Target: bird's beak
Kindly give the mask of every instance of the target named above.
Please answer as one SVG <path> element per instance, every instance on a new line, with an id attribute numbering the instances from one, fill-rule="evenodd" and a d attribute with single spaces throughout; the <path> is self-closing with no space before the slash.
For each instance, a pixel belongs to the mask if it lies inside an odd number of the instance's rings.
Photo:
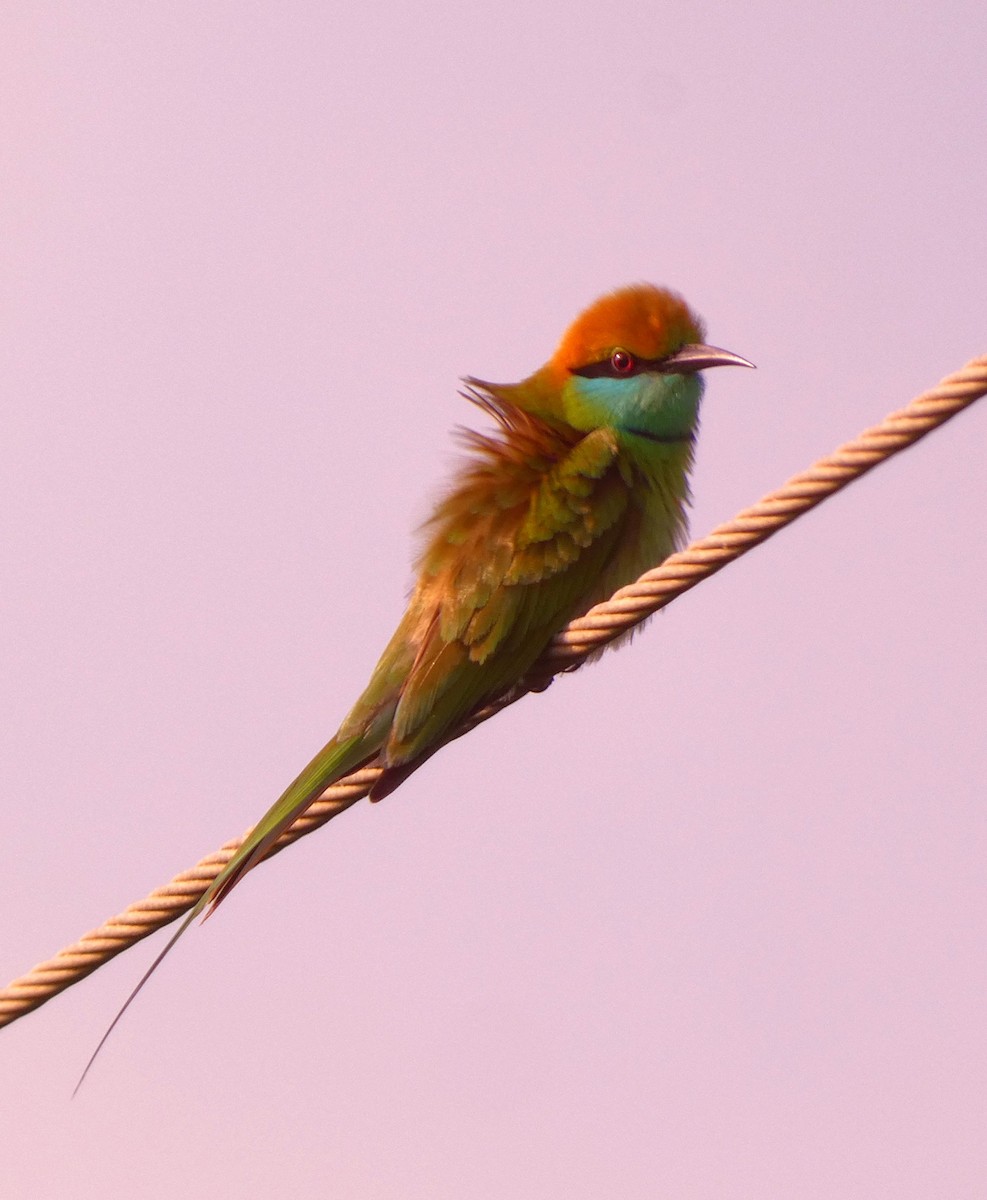
<path id="1" fill-rule="evenodd" d="M 730 365 L 754 368 L 754 364 L 735 353 L 705 344 L 685 344 L 677 352 L 661 361 L 656 368 L 662 373 L 672 373 L 683 374 L 692 373 L 713 367 Z"/>

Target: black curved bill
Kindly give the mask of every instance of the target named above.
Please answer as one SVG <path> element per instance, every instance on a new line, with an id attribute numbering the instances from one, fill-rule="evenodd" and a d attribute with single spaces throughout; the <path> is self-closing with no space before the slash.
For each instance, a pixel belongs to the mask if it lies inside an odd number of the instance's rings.
<path id="1" fill-rule="evenodd" d="M 741 356 L 727 350 L 704 344 L 686 344 L 675 353 L 655 364 L 653 368 L 663 373 L 690 373 L 718 366 L 742 366 L 754 369 L 755 365 Z"/>

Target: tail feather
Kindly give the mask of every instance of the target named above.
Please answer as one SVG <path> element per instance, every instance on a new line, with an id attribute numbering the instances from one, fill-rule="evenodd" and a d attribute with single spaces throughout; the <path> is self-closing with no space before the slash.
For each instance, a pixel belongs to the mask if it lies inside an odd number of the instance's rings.
<path id="1" fill-rule="evenodd" d="M 330 741 L 259 821 L 227 864 L 185 917 L 176 931 L 139 981 L 101 1038 L 76 1085 L 73 1096 L 79 1091 L 95 1060 L 127 1009 L 194 920 L 207 909 L 211 912 L 248 871 L 259 862 L 284 831 L 310 806 L 327 787 L 374 757 L 380 747 L 381 739 L 366 732 L 347 739 Z"/>
<path id="2" fill-rule="evenodd" d="M 284 832 L 330 785 L 364 764 L 376 754 L 379 746 L 360 735 L 340 741 L 335 738 L 323 748 L 254 827 L 197 904 L 198 911 L 208 908 L 209 916 L 249 870 L 259 863 Z"/>

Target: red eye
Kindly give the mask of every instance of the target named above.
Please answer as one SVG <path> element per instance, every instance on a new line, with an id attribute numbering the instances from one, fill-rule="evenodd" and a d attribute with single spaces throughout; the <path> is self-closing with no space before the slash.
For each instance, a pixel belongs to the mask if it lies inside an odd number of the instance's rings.
<path id="1" fill-rule="evenodd" d="M 621 349 L 617 349 L 611 354 L 610 365 L 615 375 L 628 375 L 634 371 L 636 364 L 634 356 L 628 351 Z"/>

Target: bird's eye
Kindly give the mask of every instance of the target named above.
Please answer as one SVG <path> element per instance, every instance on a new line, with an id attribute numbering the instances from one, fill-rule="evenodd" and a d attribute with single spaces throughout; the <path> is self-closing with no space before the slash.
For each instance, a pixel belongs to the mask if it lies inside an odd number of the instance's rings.
<path id="1" fill-rule="evenodd" d="M 615 375 L 629 375 L 634 371 L 636 364 L 634 356 L 629 352 L 623 349 L 617 349 L 613 351 L 610 360 L 610 365 L 612 370 Z"/>

